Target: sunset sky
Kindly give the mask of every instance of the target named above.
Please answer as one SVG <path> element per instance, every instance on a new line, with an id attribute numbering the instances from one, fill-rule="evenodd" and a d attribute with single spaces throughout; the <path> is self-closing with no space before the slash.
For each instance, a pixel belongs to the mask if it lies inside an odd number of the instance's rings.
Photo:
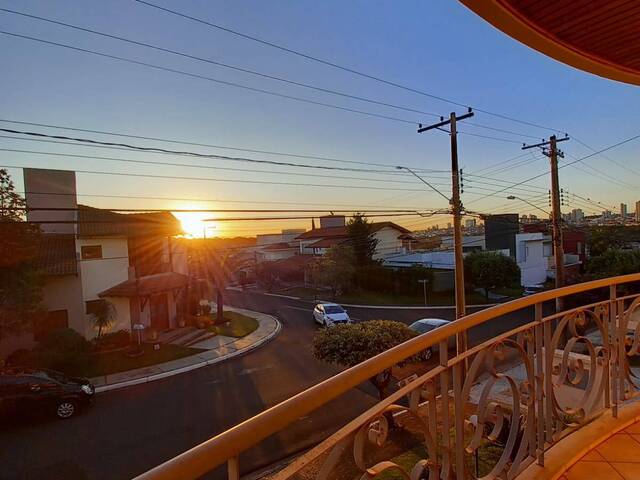
<path id="1" fill-rule="evenodd" d="M 434 117 L 319 92 L 0 11 L 0 30 L 57 42 L 287 95 L 414 122 L 410 124 L 286 99 L 1 34 L 0 118 L 254 150 L 277 152 L 387 165 L 376 166 L 153 141 L 0 122 L 0 127 L 168 149 L 276 161 L 352 168 L 360 171 L 320 170 L 2 138 L 0 160 L 22 186 L 21 166 L 77 170 L 79 202 L 103 208 L 186 208 L 363 210 L 386 208 L 445 209 L 447 201 L 409 174 L 394 169 L 395 164 L 440 172 L 418 172 L 449 196 L 449 136 L 439 131 L 417 135 L 416 124 L 436 121 Z M 554 61 L 497 31 L 458 2 L 447 0 L 394 2 L 344 1 L 315 2 L 154 0 L 161 5 L 347 67 L 463 104 L 569 133 L 573 140 L 561 144 L 566 163 L 598 150 L 640 133 L 640 99 L 638 88 L 593 76 Z M 335 69 L 129 0 L 0 1 L 0 6 L 151 44 L 298 82 L 444 116 L 464 108 Z M 548 170 L 546 158 L 532 150 L 522 156 L 521 142 L 536 142 L 555 132 L 478 112 L 474 118 L 459 126 L 460 163 L 466 173 L 489 176 L 465 178 L 464 206 L 478 212 L 542 213 L 524 202 L 505 200 L 509 194 L 525 197 L 545 209 L 548 175 L 491 198 L 481 196 Z M 559 170 L 561 185 L 568 193 L 564 212 L 578 207 L 590 213 L 626 203 L 633 212 L 640 178 L 639 140 Z M 310 220 L 212 223 L 207 236 L 251 235 L 296 227 L 310 227 Z M 394 217 L 394 221 L 413 229 L 450 221 L 448 217 Z M 7 149 L 184 164 L 180 166 L 126 163 L 101 159 L 16 152 Z M 197 233 L 201 220 L 225 214 L 195 213 L 186 221 Z M 480 128 L 477 124 L 518 134 Z M 127 174 L 163 176 L 169 178 L 152 178 Z M 228 213 L 234 217 L 258 214 Z M 587 197 L 603 206 L 584 202 Z"/>

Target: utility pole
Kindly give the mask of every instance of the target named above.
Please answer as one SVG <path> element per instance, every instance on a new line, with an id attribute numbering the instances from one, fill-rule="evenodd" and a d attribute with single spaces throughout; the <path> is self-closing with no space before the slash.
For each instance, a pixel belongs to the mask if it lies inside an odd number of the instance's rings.
<path id="1" fill-rule="evenodd" d="M 460 182 L 458 158 L 457 137 L 457 121 L 463 120 L 475 116 L 470 107 L 467 113 L 459 116 L 452 112 L 449 119 L 445 120 L 442 116 L 440 122 L 427 126 L 419 125 L 418 134 L 433 129 L 443 130 L 444 126 L 450 125 L 451 162 L 452 176 L 452 196 L 450 202 L 453 218 L 454 227 L 455 289 L 456 311 L 456 320 L 462 317 L 466 314 L 464 279 L 463 253 L 462 246 L 463 239 L 462 230 L 462 204 L 460 198 Z M 456 342 L 458 355 L 466 350 L 468 342 L 466 332 L 457 335 Z"/>
<path id="2" fill-rule="evenodd" d="M 543 154 L 550 158 L 551 180 L 552 232 L 555 267 L 555 287 L 560 289 L 565 283 L 564 258 L 560 193 L 558 171 L 558 157 L 564 158 L 564 153 L 557 148 L 557 143 L 564 141 L 569 140 L 568 135 L 558 140 L 554 134 L 546 141 L 533 145 L 523 145 L 522 150 L 539 147 L 543 148 Z M 562 311 L 564 302 L 561 297 L 556 300 L 556 311 Z"/>

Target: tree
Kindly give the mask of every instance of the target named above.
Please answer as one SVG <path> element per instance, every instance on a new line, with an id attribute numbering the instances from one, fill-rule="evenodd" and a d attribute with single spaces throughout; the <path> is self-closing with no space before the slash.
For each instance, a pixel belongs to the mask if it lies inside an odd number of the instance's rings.
<path id="1" fill-rule="evenodd" d="M 521 273 L 516 261 L 510 257 L 497 252 L 479 251 L 473 251 L 464 258 L 465 279 L 475 286 L 484 289 L 487 299 L 491 289 L 515 286 L 520 284 Z"/>
<path id="2" fill-rule="evenodd" d="M 94 324 L 98 329 L 97 340 L 99 341 L 101 337 L 103 329 L 109 328 L 114 322 L 117 315 L 114 305 L 108 301 L 103 299 L 93 305 L 91 313 Z"/>
<path id="3" fill-rule="evenodd" d="M 382 320 L 373 320 L 360 323 L 339 325 L 321 330 L 314 336 L 313 349 L 314 355 L 317 359 L 345 367 L 352 367 L 418 335 L 401 322 Z M 387 389 L 391 379 L 391 370 L 386 370 L 369 379 L 377 389 L 381 400 L 386 397 Z M 417 356 L 407 361 L 418 361 Z"/>
<path id="4" fill-rule="evenodd" d="M 25 200 L 15 191 L 15 187 L 7 171 L 0 168 L 0 338 L 13 333 L 19 333 L 29 328 L 41 312 L 41 295 L 42 277 L 36 266 L 40 233 L 37 227 L 24 221 L 26 206 Z"/>
<path id="5" fill-rule="evenodd" d="M 348 241 L 348 245 L 352 248 L 353 254 L 353 265 L 357 268 L 366 266 L 374 263 L 373 257 L 375 253 L 378 242 L 373 233 L 371 224 L 368 221 L 361 213 L 356 213 L 349 221 L 347 225 Z"/>
<path id="6" fill-rule="evenodd" d="M 313 266 L 311 271 L 314 278 L 314 283 L 320 284 L 331 288 L 332 294 L 334 301 L 339 291 L 343 292 L 347 290 L 353 281 L 355 270 L 353 264 L 354 255 L 353 250 L 350 246 L 338 245 L 329 249 Z"/>
<path id="7" fill-rule="evenodd" d="M 640 272 L 640 251 L 636 250 L 629 250 L 609 249 L 600 255 L 594 256 L 589 259 L 586 266 L 586 270 L 588 275 L 593 278 L 602 278 Z"/>
<path id="8" fill-rule="evenodd" d="M 216 314 L 215 323 L 224 323 L 224 293 L 228 285 L 235 279 L 237 274 L 243 269 L 248 267 L 251 262 L 250 258 L 240 252 L 231 250 L 222 251 L 209 249 L 205 246 L 205 270 L 207 275 L 215 286 L 216 296 Z"/>

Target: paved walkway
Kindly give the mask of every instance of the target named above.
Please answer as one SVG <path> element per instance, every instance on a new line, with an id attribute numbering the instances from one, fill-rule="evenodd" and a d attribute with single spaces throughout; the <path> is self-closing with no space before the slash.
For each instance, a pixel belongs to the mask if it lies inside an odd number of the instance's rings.
<path id="1" fill-rule="evenodd" d="M 91 382 L 95 385 L 98 393 L 156 380 L 217 363 L 238 355 L 243 354 L 267 342 L 279 333 L 281 326 L 277 319 L 269 315 L 248 310 L 230 307 L 224 307 L 229 310 L 238 312 L 255 318 L 259 323 L 258 329 L 246 336 L 241 338 L 222 336 L 216 336 L 193 345 L 190 347 L 208 350 L 198 354 L 155 365 L 99 377 L 92 378 Z"/>
<path id="2" fill-rule="evenodd" d="M 587 453 L 562 476 L 560 480 L 640 480 L 640 420 L 620 432 L 610 437 Z"/>

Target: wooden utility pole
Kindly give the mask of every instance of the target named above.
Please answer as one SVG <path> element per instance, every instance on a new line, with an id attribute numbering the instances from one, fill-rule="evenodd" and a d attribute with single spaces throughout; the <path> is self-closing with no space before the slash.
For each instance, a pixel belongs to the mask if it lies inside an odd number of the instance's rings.
<path id="1" fill-rule="evenodd" d="M 522 150 L 538 147 L 543 147 L 543 153 L 550 158 L 551 182 L 552 226 L 552 233 L 555 268 L 555 287 L 559 288 L 565 285 L 564 257 L 562 227 L 562 219 L 560 193 L 558 170 L 558 157 L 564 157 L 564 153 L 557 148 L 557 143 L 563 141 L 569 140 L 568 135 L 558 140 L 554 134 L 546 141 L 533 145 L 523 145 Z M 556 301 L 556 311 L 563 311 L 563 299 L 559 297 Z M 548 151 L 545 147 L 548 146 Z"/>
<path id="2" fill-rule="evenodd" d="M 441 116 L 441 121 L 435 124 L 424 127 L 421 124 L 418 129 L 418 134 L 433 129 L 442 129 L 445 125 L 450 125 L 451 157 L 452 181 L 452 196 L 450 201 L 454 227 L 455 287 L 456 313 L 456 319 L 463 317 L 466 313 L 464 277 L 463 252 L 462 245 L 463 241 L 462 228 L 462 204 L 460 198 L 460 185 L 457 140 L 457 121 L 472 117 L 474 114 L 470 108 L 467 113 L 456 117 L 455 111 L 451 113 L 449 120 L 444 120 Z M 467 337 L 466 332 L 458 334 L 456 341 L 458 355 L 467 349 Z"/>

